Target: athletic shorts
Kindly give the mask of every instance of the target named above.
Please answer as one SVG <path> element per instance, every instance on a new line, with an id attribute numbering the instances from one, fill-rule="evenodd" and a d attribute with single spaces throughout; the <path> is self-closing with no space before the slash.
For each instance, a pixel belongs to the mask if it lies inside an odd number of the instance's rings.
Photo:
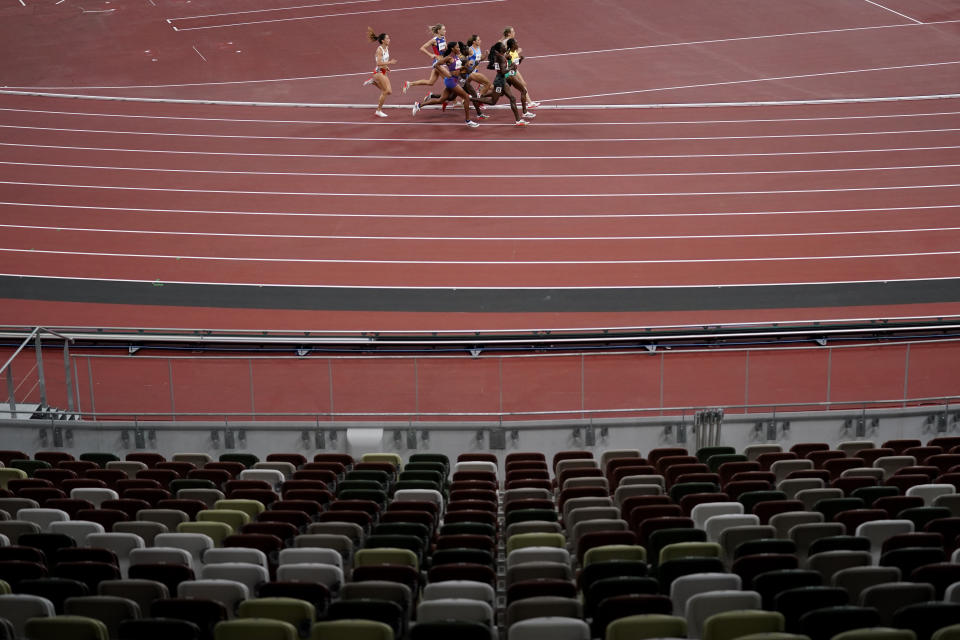
<path id="1" fill-rule="evenodd" d="M 458 85 L 458 80 L 455 78 L 444 78 L 444 86 L 448 89 L 455 89 Z"/>

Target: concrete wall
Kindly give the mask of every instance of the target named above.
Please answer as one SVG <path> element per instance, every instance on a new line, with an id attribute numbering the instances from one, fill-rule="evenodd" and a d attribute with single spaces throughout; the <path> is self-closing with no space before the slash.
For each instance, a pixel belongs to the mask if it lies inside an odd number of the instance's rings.
<path id="1" fill-rule="evenodd" d="M 309 458 L 319 451 L 346 452 L 356 456 L 371 450 L 397 452 L 406 459 L 412 452 L 425 451 L 444 453 L 453 459 L 461 452 L 489 451 L 491 433 L 503 428 L 506 448 L 492 451 L 502 460 L 510 451 L 540 451 L 549 457 L 560 450 L 589 449 L 598 455 L 606 449 L 635 448 L 644 453 L 661 446 L 685 446 L 693 452 L 696 447 L 692 416 L 669 418 L 524 422 L 520 423 L 472 422 L 359 423 L 229 422 L 186 423 L 156 422 L 88 422 L 33 420 L 0 421 L 0 448 L 22 450 L 29 453 L 46 449 L 66 450 L 75 455 L 90 451 L 114 452 L 121 457 L 136 450 L 153 451 L 169 456 L 177 452 L 206 452 L 215 457 L 227 451 L 253 452 L 262 458 L 272 452 L 301 452 Z M 796 442 L 826 442 L 834 445 L 842 441 L 865 439 L 857 436 L 857 422 L 862 419 L 866 438 L 879 444 L 888 439 L 909 438 L 927 440 L 938 435 L 960 435 L 960 407 L 934 405 L 914 408 L 768 414 L 726 415 L 719 442 L 741 450 L 748 444 L 774 442 L 787 448 Z M 317 432 L 323 432 L 325 449 L 317 448 Z M 770 422 L 775 423 L 776 438 L 768 440 Z M 227 427 L 234 437 L 233 448 L 228 448 Z M 678 435 L 685 429 L 687 443 L 678 444 Z M 592 426 L 595 443 L 588 445 L 589 430 Z M 138 431 L 143 439 L 143 449 L 137 447 Z M 412 430 L 415 442 L 407 440 Z"/>

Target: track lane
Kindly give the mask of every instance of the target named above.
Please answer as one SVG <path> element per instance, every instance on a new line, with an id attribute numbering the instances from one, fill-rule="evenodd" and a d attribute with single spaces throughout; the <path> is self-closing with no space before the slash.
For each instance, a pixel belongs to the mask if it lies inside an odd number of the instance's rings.
<path id="1" fill-rule="evenodd" d="M 332 215 L 236 214 L 134 210 L 108 210 L 92 205 L 81 207 L 59 207 L 0 204 L 0 216 L 4 225 L 43 226 L 68 229 L 86 229 L 135 233 L 148 232 L 195 234 L 261 234 L 268 237 L 287 235 L 313 235 L 334 238 L 382 238 L 402 241 L 407 238 L 450 240 L 529 238 L 549 242 L 566 236 L 593 243 L 606 237 L 682 237 L 781 234 L 799 234 L 812 242 L 818 235 L 849 234 L 847 241 L 856 243 L 856 235 L 887 232 L 906 234 L 916 229 L 956 227 L 959 204 L 924 210 L 908 206 L 891 210 L 766 212 L 762 214 L 729 213 L 725 215 L 708 212 L 674 216 L 653 213 L 622 217 L 585 214 L 568 217 L 531 216 L 505 217 L 483 216 L 475 218 L 376 214 L 352 217 Z"/>
<path id="2" fill-rule="evenodd" d="M 444 115 L 374 127 L 343 120 L 312 122 L 237 122 L 254 109 L 184 109 L 199 120 L 5 112 L 0 158 L 0 223 L 0 273 L 156 282 L 211 282 L 330 287 L 673 287 L 927 279 L 960 276 L 960 231 L 955 221 L 960 199 L 960 129 L 950 100 L 917 110 L 915 103 L 770 108 L 636 112 L 619 121 L 606 112 L 540 111 L 566 125 L 519 131 L 485 126 L 462 175 L 467 196 L 451 208 L 438 153 L 460 154 Z M 633 156 L 584 159 L 584 155 Z"/>
<path id="3" fill-rule="evenodd" d="M 957 253 L 896 257 L 862 257 L 835 259 L 818 257 L 748 261 L 739 258 L 682 262 L 608 263 L 598 262 L 579 263 L 572 257 L 562 264 L 540 262 L 491 264 L 479 260 L 474 263 L 421 263 L 413 262 L 352 263 L 315 258 L 315 262 L 265 262 L 261 260 L 202 260 L 172 255 L 168 257 L 87 255 L 25 251 L 0 251 L 0 273 L 106 279 L 118 278 L 148 281 L 248 283 L 319 286 L 402 287 L 528 287 L 699 286 L 796 282 L 833 282 L 960 277 L 960 260 Z"/>

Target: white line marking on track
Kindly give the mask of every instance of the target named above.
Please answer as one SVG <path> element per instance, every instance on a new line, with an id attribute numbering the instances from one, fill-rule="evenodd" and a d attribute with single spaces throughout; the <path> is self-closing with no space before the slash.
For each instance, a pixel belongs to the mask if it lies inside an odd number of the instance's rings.
<path id="1" fill-rule="evenodd" d="M 206 58 L 203 55 L 197 48 L 196 45 L 192 46 L 193 50 L 198 54 L 205 63 L 208 62 Z"/>
<path id="2" fill-rule="evenodd" d="M 314 4 L 285 7 L 279 7 L 251 10 L 191 16 L 187 16 L 168 18 L 166 20 L 169 24 L 173 21 L 185 20 L 243 14 L 280 11 L 338 5 L 367 3 L 376 2 L 380 2 L 383 0 L 345 0 L 345 1 Z"/>
<path id="3" fill-rule="evenodd" d="M 471 0 L 464 2 L 425 5 L 387 9 L 348 12 L 301 17 L 283 18 L 226 24 L 194 27 L 173 27 L 179 31 L 185 31 L 204 30 L 270 23 L 319 19 L 390 12 L 410 11 L 424 9 L 440 8 L 456 6 L 495 3 L 503 2 L 507 0 Z"/>
<path id="4" fill-rule="evenodd" d="M 277 287 L 325 289 L 377 289 L 400 290 L 554 290 L 624 290 L 647 289 L 687 289 L 711 287 L 754 287 L 847 284 L 863 284 L 897 282 L 920 282 L 950 280 L 958 280 L 955 276 L 922 278 L 893 278 L 878 280 L 842 280 L 753 283 L 719 283 L 648 285 L 534 286 L 465 286 L 361 285 L 262 283 L 167 280 L 160 281 L 167 284 L 203 285 L 226 286 L 250 286 L 266 288 Z M 32 278 L 37 279 L 55 279 L 100 282 L 121 282 L 151 284 L 157 281 L 126 278 L 96 278 L 61 275 L 39 275 L 15 273 L 0 273 L 4 277 Z M 904 316 L 903 319 L 942 319 L 944 315 L 932 316 Z M 768 325 L 768 322 L 738 322 L 737 325 Z M 810 323 L 808 319 L 796 321 L 784 321 L 783 324 Z M 876 318 L 858 318 L 858 320 L 875 322 Z M 690 325 L 663 325 L 684 327 Z M 355 333 L 357 329 L 350 329 L 349 333 Z M 601 327 L 605 330 L 613 330 L 609 327 Z M 892 320 L 898 318 L 886 318 Z"/>
<path id="5" fill-rule="evenodd" d="M 474 156 L 471 161 L 493 161 L 499 163 L 506 161 L 551 160 L 607 160 L 712 158 L 769 157 L 809 156 L 851 154 L 948 150 L 960 149 L 957 145 L 948 146 L 837 150 L 815 151 L 738 153 L 724 154 L 663 154 L 627 155 L 561 156 L 526 156 L 522 155 L 498 156 Z M 445 156 L 441 155 L 415 156 L 407 155 L 362 155 L 340 154 L 287 154 L 244 152 L 188 151 L 174 150 L 71 146 L 0 142 L 0 146 L 68 150 L 118 152 L 164 154 L 205 156 L 287 158 L 381 160 L 462 160 L 462 155 Z"/>
<path id="6" fill-rule="evenodd" d="M 892 9 L 872 0 L 864 0 L 868 3 L 875 6 L 902 17 L 914 23 L 919 24 L 924 24 L 919 20 L 917 20 L 911 17 L 899 12 Z"/>
<path id="7" fill-rule="evenodd" d="M 764 190 L 750 191 L 670 192 L 580 193 L 565 194 L 549 193 L 528 194 L 506 193 L 459 193 L 458 197 L 475 198 L 515 198 L 520 199 L 535 198 L 610 198 L 645 197 L 712 196 L 817 193 L 859 192 L 878 191 L 934 189 L 960 187 L 960 183 L 947 184 L 882 186 L 815 189 Z M 0 181 L 1 184 L 79 189 L 96 189 L 153 192 L 206 193 L 241 195 L 270 196 L 350 197 L 375 198 L 393 197 L 398 198 L 450 198 L 448 193 L 427 193 L 339 192 L 303 192 L 189 189 L 162 187 L 142 187 L 106 185 L 46 183 L 22 181 Z"/>
<path id="8" fill-rule="evenodd" d="M 960 60 L 956 61 L 951 61 L 859 69 L 780 76 L 706 83 L 649 88 L 615 92 L 611 92 L 554 98 L 541 98 L 541 101 L 550 102 L 638 94 L 674 90 L 746 84 L 760 82 L 776 81 L 855 74 L 861 73 L 933 67 L 960 64 Z"/>
<path id="9" fill-rule="evenodd" d="M 26 7 L 26 2 L 25 4 L 24 0 L 18 0 L 20 4 L 24 7 Z"/>
<path id="10" fill-rule="evenodd" d="M 942 133 L 960 131 L 960 128 L 939 128 L 933 129 L 899 130 L 859 132 L 836 132 L 801 134 L 775 134 L 744 136 L 696 136 L 680 137 L 676 136 L 623 138 L 588 138 L 582 137 L 560 138 L 509 138 L 471 139 L 471 144 L 488 142 L 517 144 L 518 143 L 538 143 L 630 142 L 683 141 L 812 138 L 844 136 L 867 136 L 930 133 Z M 463 144 L 464 139 L 459 137 L 424 138 L 400 137 L 393 138 L 377 137 L 296 136 L 275 136 L 216 134 L 200 134 L 177 132 L 152 132 L 46 127 L 0 124 L 0 128 L 28 130 L 127 135 L 162 136 L 196 138 L 216 138 L 254 140 L 338 141 L 349 142 L 415 142 Z"/>
<path id="11" fill-rule="evenodd" d="M 95 212 L 212 215 L 223 215 L 279 217 L 332 218 L 411 219 L 493 219 L 528 220 L 573 219 L 580 220 L 609 219 L 730 217 L 747 216 L 779 216 L 829 214 L 870 214 L 888 212 L 898 212 L 909 215 L 919 211 L 960 209 L 960 203 L 944 205 L 929 205 L 843 209 L 833 209 L 716 212 L 708 211 L 684 213 L 633 213 L 617 214 L 613 213 L 569 214 L 546 213 L 542 214 L 476 214 L 442 213 L 431 214 L 415 213 L 352 213 L 284 212 L 172 209 L 117 207 L 94 205 L 73 205 L 46 203 L 8 202 L 0 201 L 0 206 L 30 207 L 41 208 L 91 210 Z"/>
<path id="12" fill-rule="evenodd" d="M 698 102 L 682 103 L 649 103 L 542 105 L 540 110 L 566 110 L 577 111 L 654 109 L 677 108 L 715 108 L 804 106 L 817 105 L 865 104 L 928 100 L 943 100 L 960 98 L 960 94 L 933 94 L 906 96 L 860 97 L 819 99 L 753 101 Z M 13 95 L 34 97 L 79 99 L 91 101 L 199 105 L 212 106 L 291 107 L 353 109 L 368 109 L 374 107 L 376 103 L 318 103 L 249 101 L 205 99 L 189 99 L 166 97 L 157 98 L 125 96 L 60 93 L 43 92 L 34 90 L 16 90 L 7 88 L 0 90 L 0 95 Z M 408 110 L 412 105 L 397 104 L 387 105 L 383 109 Z M 509 105 L 495 105 L 491 109 L 507 111 Z M 439 107 L 427 107 L 434 110 Z"/>
<path id="13" fill-rule="evenodd" d="M 300 239 L 313 240 L 350 240 L 425 241 L 466 241 L 477 242 L 532 241 L 609 241 L 748 239 L 756 238 L 774 238 L 885 235 L 917 233 L 951 232 L 960 231 L 960 227 L 919 228 L 840 231 L 828 232 L 689 235 L 613 236 L 487 236 L 386 236 L 352 235 L 263 234 L 121 229 L 1 224 L 0 228 L 70 232 L 106 233 L 140 235 L 213 237 L 234 238 Z"/>
<path id="14" fill-rule="evenodd" d="M 382 123 L 368 121 L 299 120 L 281 119 L 223 118 L 185 116 L 78 112 L 30 109 L 8 108 L 0 107 L 0 111 L 21 113 L 84 117 L 126 118 L 135 119 L 212 122 L 266 124 L 322 125 L 397 126 L 450 127 L 462 128 L 462 124 L 455 122 L 396 122 Z M 684 120 L 555 122 L 537 122 L 537 127 L 602 126 L 698 125 L 711 124 L 729 124 L 840 121 L 947 116 L 960 116 L 960 111 L 945 111 L 941 112 L 805 117 Z M 516 127 L 512 123 L 484 123 L 484 127 L 491 126 Z"/>
<path id="15" fill-rule="evenodd" d="M 526 179 L 628 178 L 647 177 L 733 176 L 748 175 L 769 175 L 895 171 L 946 168 L 958 168 L 960 164 L 937 164 L 931 165 L 891 166 L 780 170 L 744 171 L 659 172 L 587 174 L 582 173 L 566 174 L 552 174 L 538 173 L 532 174 L 512 173 L 498 174 L 492 173 L 470 174 L 458 174 L 459 179 L 494 179 L 501 180 L 513 178 Z M 213 170 L 197 169 L 87 165 L 23 162 L 17 161 L 0 161 L 0 165 L 36 167 L 84 169 L 114 171 L 237 175 L 315 177 L 360 178 L 436 178 L 437 173 L 344 173 L 326 172 Z"/>
<path id="16" fill-rule="evenodd" d="M 52 255 L 65 255 L 95 257 L 111 257 L 149 259 L 274 263 L 422 265 L 508 265 L 515 266 L 639 264 L 686 264 L 782 262 L 803 261 L 901 258 L 960 255 L 960 251 L 921 252 L 811 256 L 788 256 L 719 258 L 655 259 L 631 260 L 546 260 L 542 261 L 478 260 L 396 260 L 297 258 L 261 258 L 226 256 L 210 256 L 158 254 L 139 254 L 28 249 L 0 247 L 1 252 Z"/>
<path id="17" fill-rule="evenodd" d="M 529 56 L 530 59 L 596 54 L 671 47 L 696 46 L 721 43 L 765 39 L 802 36 L 881 29 L 912 28 L 919 26 L 914 24 L 892 24 L 875 26 L 774 34 L 707 40 L 691 41 L 609 49 L 567 52 Z M 369 70 L 335 74 L 247 80 L 147 85 L 103 85 L 97 86 L 89 85 L 9 87 L 16 89 L 65 90 L 88 89 L 125 89 L 206 86 L 287 82 L 361 76 L 369 76 Z M 929 22 L 922 26 L 958 23 L 960 19 Z M 423 66 L 393 69 L 392 72 L 423 70 Z"/>
<path id="18" fill-rule="evenodd" d="M 883 25 L 832 29 L 799 32 L 789 32 L 773 34 L 748 36 L 667 43 L 605 49 L 543 54 L 527 57 L 533 59 L 611 53 L 649 49 L 689 46 L 697 46 L 754 40 L 830 34 L 835 33 L 851 32 L 908 27 L 916 27 L 916 24 L 904 24 Z M 960 22 L 960 20 L 946 20 L 921 23 L 925 26 Z"/>

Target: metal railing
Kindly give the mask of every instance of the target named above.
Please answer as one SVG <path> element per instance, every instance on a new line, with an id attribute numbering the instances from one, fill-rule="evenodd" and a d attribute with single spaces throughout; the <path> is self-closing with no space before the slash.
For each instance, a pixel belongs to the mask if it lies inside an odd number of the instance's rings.
<path id="1" fill-rule="evenodd" d="M 17 418 L 17 395 L 18 387 L 15 383 L 13 368 L 13 364 L 18 356 L 32 341 L 34 345 L 36 363 L 22 378 L 21 385 L 31 380 L 34 373 L 36 373 L 36 382 L 20 398 L 28 398 L 36 388 L 38 394 L 38 405 L 41 412 L 45 411 L 49 408 L 43 358 L 42 335 L 51 335 L 63 340 L 63 348 L 67 401 L 67 411 L 72 414 L 76 408 L 72 391 L 73 387 L 71 376 L 70 344 L 73 338 L 40 326 L 34 328 L 14 352 L 0 368 L 0 375 L 6 375 L 7 401 L 10 418 Z"/>
<path id="2" fill-rule="evenodd" d="M 532 358 L 579 358 L 579 388 L 564 396 L 564 402 L 545 409 L 538 406 L 503 403 L 504 377 L 492 383 L 483 412 L 458 402 L 439 402 L 436 397 L 424 400 L 430 388 L 430 376 L 421 377 L 418 361 L 449 362 L 451 366 L 471 366 L 475 358 L 451 354 L 313 355 L 145 355 L 132 346 L 112 344 L 110 355 L 85 347 L 81 352 L 69 331 L 36 327 L 17 336 L 19 345 L 0 369 L 0 377 L 5 375 L 8 412 L 3 411 L 4 398 L 0 398 L 0 417 L 40 414 L 54 413 L 59 419 L 161 421 L 216 421 L 222 424 L 261 420 L 330 424 L 336 422 L 405 422 L 418 423 L 442 421 L 511 423 L 515 424 L 583 420 L 607 420 L 641 418 L 692 419 L 695 413 L 709 407 L 694 405 L 698 397 L 673 397 L 683 403 L 663 404 L 664 372 L 660 369 L 660 404 L 654 398 L 650 404 L 605 403 L 620 408 L 604 408 L 598 398 L 587 393 L 583 381 L 589 358 L 607 356 L 599 351 L 576 354 L 530 354 L 494 353 L 482 357 L 502 362 Z M 294 363 L 320 361 L 327 372 L 335 371 L 338 362 L 367 360 L 374 371 L 378 370 L 378 360 L 410 360 L 410 399 L 390 410 L 377 410 L 377 404 L 339 403 L 331 372 L 310 390 L 319 398 L 329 398 L 313 406 L 292 394 L 283 402 L 259 403 L 261 388 L 272 394 L 271 385 L 260 385 L 264 375 L 255 375 L 260 362 L 282 364 L 282 370 L 297 375 Z M 798 402 L 755 391 L 748 375 L 741 389 L 726 398 L 715 397 L 710 406 L 731 414 L 782 413 L 792 411 L 865 411 L 883 408 L 942 407 L 947 414 L 960 404 L 960 386 L 909 386 L 911 340 L 885 340 L 884 347 L 905 348 L 905 358 L 892 373 L 904 379 L 903 395 L 886 394 L 879 399 L 853 395 L 830 395 L 831 357 L 826 357 L 825 392 Z M 192 370 L 195 362 L 220 362 L 233 367 L 241 374 L 231 390 L 240 402 L 223 401 L 225 389 L 219 379 L 184 376 L 180 382 L 177 365 L 184 362 L 184 371 Z M 858 343 L 832 346 L 725 347 L 724 352 L 741 354 L 748 362 L 752 352 L 820 351 L 835 352 L 861 348 Z M 145 365 L 139 369 L 122 369 L 125 379 L 137 381 L 124 395 L 116 391 L 117 375 L 102 375 L 114 360 Z M 63 343 L 64 376 L 55 371 L 48 381 L 44 368 L 44 352 L 48 371 L 56 368 L 49 341 L 44 351 L 42 339 L 52 336 Z M 633 359 L 666 358 L 673 351 L 616 354 L 632 365 Z M 960 337 L 943 340 L 950 353 L 960 353 Z M 36 362 L 27 370 L 20 362 L 30 363 L 29 348 L 35 349 Z M 376 377 L 369 385 L 371 395 L 382 390 Z M 711 348 L 683 351 L 688 354 L 716 352 Z M 25 373 L 15 380 L 13 366 L 18 357 L 17 368 Z M 207 393 L 202 404 L 195 401 L 198 394 Z M 955 391 L 952 395 L 928 395 Z M 50 409 L 50 396 L 57 410 Z M 130 395 L 131 389 L 145 395 Z"/>

